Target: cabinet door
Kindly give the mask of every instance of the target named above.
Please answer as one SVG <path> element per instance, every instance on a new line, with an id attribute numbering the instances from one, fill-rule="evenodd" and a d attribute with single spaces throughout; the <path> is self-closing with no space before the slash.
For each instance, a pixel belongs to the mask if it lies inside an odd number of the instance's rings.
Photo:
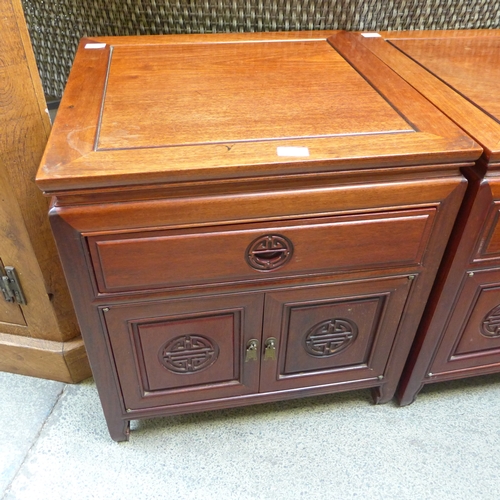
<path id="1" fill-rule="evenodd" d="M 433 362 L 429 370 L 433 375 L 443 374 L 444 376 L 451 375 L 455 378 L 461 374 L 464 376 L 473 374 L 471 370 L 477 371 L 481 369 L 486 372 L 495 366 L 493 371 L 498 371 L 498 365 L 500 361 L 500 269 L 487 270 L 471 272 L 464 275 L 460 293 L 452 310 L 444 335 Z"/>
<path id="2" fill-rule="evenodd" d="M 120 305 L 103 308 L 110 343 L 126 408 L 131 410 L 241 395 L 258 391 L 260 360 L 258 355 L 261 336 L 263 294 L 239 294 L 230 296 L 210 297 Z"/>
<path id="3" fill-rule="evenodd" d="M 412 281 L 406 276 L 400 276 L 312 287 L 306 287 L 274 292 L 266 295 L 263 338 L 263 358 L 260 391 L 264 392 L 330 384 L 338 384 L 349 381 L 376 379 L 383 376 L 386 364 L 398 327 Z M 274 353 L 272 348 L 274 342 L 276 349 Z"/>

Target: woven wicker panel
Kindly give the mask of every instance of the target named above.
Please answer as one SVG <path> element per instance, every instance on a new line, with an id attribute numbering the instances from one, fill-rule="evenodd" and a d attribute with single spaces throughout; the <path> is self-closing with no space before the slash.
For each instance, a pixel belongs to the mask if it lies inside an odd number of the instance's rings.
<path id="1" fill-rule="evenodd" d="M 256 0 L 234 0 L 230 1 L 200 0 L 22 0 L 33 45 L 45 92 L 50 95 L 58 97 L 62 94 L 79 39 L 84 36 L 161 34 L 176 33 L 207 33 L 243 31 L 310 30 L 317 29 L 381 30 L 426 29 L 471 29 L 500 27 L 500 2 L 496 0 Z"/>

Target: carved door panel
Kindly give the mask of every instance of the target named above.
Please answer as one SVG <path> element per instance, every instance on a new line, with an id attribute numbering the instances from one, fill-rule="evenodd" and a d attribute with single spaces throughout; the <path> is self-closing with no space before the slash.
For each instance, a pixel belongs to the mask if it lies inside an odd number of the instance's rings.
<path id="1" fill-rule="evenodd" d="M 500 270 L 477 271 L 465 274 L 462 283 L 462 287 L 435 358 L 429 370 L 433 374 L 464 371 L 470 373 L 470 369 L 500 363 Z"/>
<path id="2" fill-rule="evenodd" d="M 303 286 L 263 293 L 236 294 L 118 305 L 101 308 L 107 328 L 111 353 L 115 360 L 121 388 L 127 410 L 134 410 L 282 390 L 383 377 L 386 364 L 412 282 L 407 275 L 335 284 Z"/>
<path id="3" fill-rule="evenodd" d="M 106 322 L 112 354 L 116 362 L 118 376 L 127 409 L 137 409 L 248 394 L 258 391 L 260 360 L 257 352 L 261 337 L 263 294 L 237 294 L 228 296 L 207 297 L 110 306 L 101 309 Z"/>
<path id="4" fill-rule="evenodd" d="M 263 359 L 261 373 L 261 392 L 339 383 L 364 379 L 383 377 L 386 364 L 412 282 L 406 276 L 311 287 L 305 287 L 266 294 L 263 340 Z"/>

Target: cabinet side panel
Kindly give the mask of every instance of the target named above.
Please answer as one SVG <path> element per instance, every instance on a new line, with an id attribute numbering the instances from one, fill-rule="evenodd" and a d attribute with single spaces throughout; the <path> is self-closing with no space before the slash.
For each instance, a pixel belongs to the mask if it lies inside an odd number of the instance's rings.
<path id="1" fill-rule="evenodd" d="M 84 241 L 78 233 L 57 214 L 57 210 L 52 209 L 50 213 L 50 221 L 58 246 L 59 253 L 72 296 L 73 301 L 87 351 L 103 409 L 111 436 L 119 442 L 128 439 L 129 430 L 124 406 L 115 371 L 110 349 L 103 332 L 102 320 L 92 302 L 92 298 L 94 294 L 90 274 L 86 264 Z"/>

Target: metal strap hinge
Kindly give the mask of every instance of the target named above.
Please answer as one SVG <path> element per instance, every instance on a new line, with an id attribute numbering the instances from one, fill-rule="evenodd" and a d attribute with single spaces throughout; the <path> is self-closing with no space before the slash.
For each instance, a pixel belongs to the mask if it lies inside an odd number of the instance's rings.
<path id="1" fill-rule="evenodd" d="M 11 266 L 5 266 L 3 269 L 0 265 L 0 286 L 3 294 L 6 301 L 26 305 L 27 303 L 20 284 L 15 268 Z"/>

